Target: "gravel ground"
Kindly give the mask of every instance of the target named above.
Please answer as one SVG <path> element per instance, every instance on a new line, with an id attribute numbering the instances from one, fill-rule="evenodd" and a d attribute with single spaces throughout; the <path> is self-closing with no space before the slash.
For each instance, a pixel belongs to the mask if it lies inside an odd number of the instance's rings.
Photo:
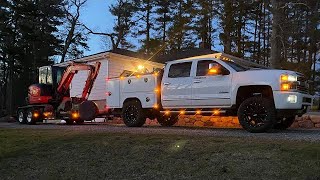
<path id="1" fill-rule="evenodd" d="M 137 128 L 130 128 L 123 125 L 109 125 L 102 123 L 88 123 L 81 125 L 74 125 L 70 126 L 63 124 L 49 124 L 27 125 L 21 125 L 17 123 L 5 123 L 1 122 L 0 125 L 0 130 L 3 129 L 55 129 L 68 130 L 90 132 L 109 132 L 116 133 L 149 134 L 163 134 L 176 135 L 199 136 L 235 137 L 241 138 L 246 137 L 262 139 L 281 140 L 305 141 L 320 142 L 320 130 L 295 129 L 291 129 L 283 131 L 278 131 L 274 130 L 270 132 L 266 133 L 253 134 L 246 131 L 242 129 L 222 129 L 206 128 L 202 128 L 174 127 L 168 127 L 148 126 Z"/>

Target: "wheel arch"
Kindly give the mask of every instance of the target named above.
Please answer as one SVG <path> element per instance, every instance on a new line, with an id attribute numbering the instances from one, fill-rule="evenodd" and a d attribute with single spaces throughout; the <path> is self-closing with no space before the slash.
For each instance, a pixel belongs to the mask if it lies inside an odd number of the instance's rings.
<path id="1" fill-rule="evenodd" d="M 123 107 L 125 103 L 132 101 L 136 101 L 140 103 L 142 106 L 141 100 L 139 98 L 135 97 L 130 97 L 128 98 L 127 98 L 123 101 L 122 106 Z"/>
<path id="2" fill-rule="evenodd" d="M 250 85 L 246 86 L 240 86 L 237 90 L 236 97 L 235 95 L 236 101 L 236 107 L 238 108 L 243 101 L 251 97 L 257 97 L 255 96 L 262 97 L 263 97 L 271 99 L 273 102 L 274 103 L 273 91 L 271 86 L 269 85 Z"/>

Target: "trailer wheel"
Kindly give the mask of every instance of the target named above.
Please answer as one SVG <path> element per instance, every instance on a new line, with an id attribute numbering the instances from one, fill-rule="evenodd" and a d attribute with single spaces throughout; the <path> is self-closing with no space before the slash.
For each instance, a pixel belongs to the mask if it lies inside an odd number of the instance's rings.
<path id="1" fill-rule="evenodd" d="M 142 107 L 140 102 L 136 100 L 130 100 L 132 101 L 125 102 L 123 106 L 122 113 L 123 120 L 126 126 L 131 127 L 139 127 L 143 126 L 146 120 L 145 110 Z"/>
<path id="2" fill-rule="evenodd" d="M 17 113 L 18 114 L 18 118 L 17 119 L 20 124 L 26 124 L 26 115 L 23 109 L 19 109 Z"/>
<path id="3" fill-rule="evenodd" d="M 276 121 L 276 113 L 275 108 L 273 103 L 271 99 L 260 97 L 252 97 L 247 99 L 240 105 L 240 106 L 238 110 L 238 115 L 239 121 L 242 127 L 246 130 L 252 133 L 260 133 L 265 132 L 273 128 L 274 125 Z"/>
<path id="4" fill-rule="evenodd" d="M 33 111 L 34 110 L 30 109 L 28 110 L 27 111 L 26 116 L 26 120 L 27 124 L 32 125 L 36 124 L 36 120 L 33 115 Z"/>
<path id="5" fill-rule="evenodd" d="M 286 118 L 282 118 L 280 122 L 279 122 L 274 125 L 274 129 L 284 130 L 288 128 L 294 123 L 295 119 L 295 117 L 288 117 Z"/>
<path id="6" fill-rule="evenodd" d="M 160 125 L 165 127 L 169 127 L 172 126 L 177 123 L 178 119 L 179 119 L 179 115 L 171 114 L 161 114 L 159 113 L 158 117 L 157 115 L 157 120 Z"/>

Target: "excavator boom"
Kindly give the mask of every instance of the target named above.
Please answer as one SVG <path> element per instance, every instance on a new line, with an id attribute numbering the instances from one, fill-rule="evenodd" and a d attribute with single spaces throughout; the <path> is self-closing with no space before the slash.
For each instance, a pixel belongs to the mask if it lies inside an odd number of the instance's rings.
<path id="1" fill-rule="evenodd" d="M 95 80 L 99 72 L 101 64 L 100 62 L 96 62 L 95 65 L 92 65 L 80 63 L 74 63 L 73 61 L 73 63 L 69 65 L 65 71 L 57 88 L 57 91 L 56 91 L 59 96 L 59 97 L 63 97 L 64 95 L 68 90 L 74 76 L 78 71 L 82 71 L 85 70 L 89 71 L 87 79 L 85 83 L 85 86 L 83 90 L 81 98 L 83 101 L 86 100 L 87 100 L 93 86 Z"/>

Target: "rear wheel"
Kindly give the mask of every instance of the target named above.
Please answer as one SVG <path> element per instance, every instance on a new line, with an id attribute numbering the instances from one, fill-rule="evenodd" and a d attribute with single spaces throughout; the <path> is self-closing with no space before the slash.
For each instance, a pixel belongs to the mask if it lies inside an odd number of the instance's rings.
<path id="1" fill-rule="evenodd" d="M 274 125 L 274 129 L 284 130 L 288 128 L 294 123 L 295 119 L 295 117 L 286 117 L 288 118 L 284 118 L 280 119 L 280 121 Z"/>
<path id="2" fill-rule="evenodd" d="M 171 114 L 160 114 L 157 116 L 157 120 L 161 126 L 168 127 L 172 126 L 177 123 L 178 119 L 179 119 L 179 115 Z"/>
<path id="3" fill-rule="evenodd" d="M 122 110 L 122 115 L 124 123 L 129 127 L 139 127 L 143 126 L 146 120 L 145 110 L 142 108 L 141 103 L 137 100 L 134 100 L 126 102 L 125 103 Z"/>
<path id="4" fill-rule="evenodd" d="M 238 110 L 238 118 L 240 123 L 244 129 L 250 132 L 255 133 L 260 133 L 265 132 L 273 128 L 274 125 L 276 121 L 276 113 L 275 108 L 271 99 L 260 97 L 253 97 L 246 99 L 240 106 Z"/>
<path id="5" fill-rule="evenodd" d="M 17 115 L 18 113 L 18 118 L 17 118 L 19 123 L 22 124 L 26 124 L 26 115 L 24 111 L 25 110 L 20 109 L 19 111 L 18 109 Z"/>

